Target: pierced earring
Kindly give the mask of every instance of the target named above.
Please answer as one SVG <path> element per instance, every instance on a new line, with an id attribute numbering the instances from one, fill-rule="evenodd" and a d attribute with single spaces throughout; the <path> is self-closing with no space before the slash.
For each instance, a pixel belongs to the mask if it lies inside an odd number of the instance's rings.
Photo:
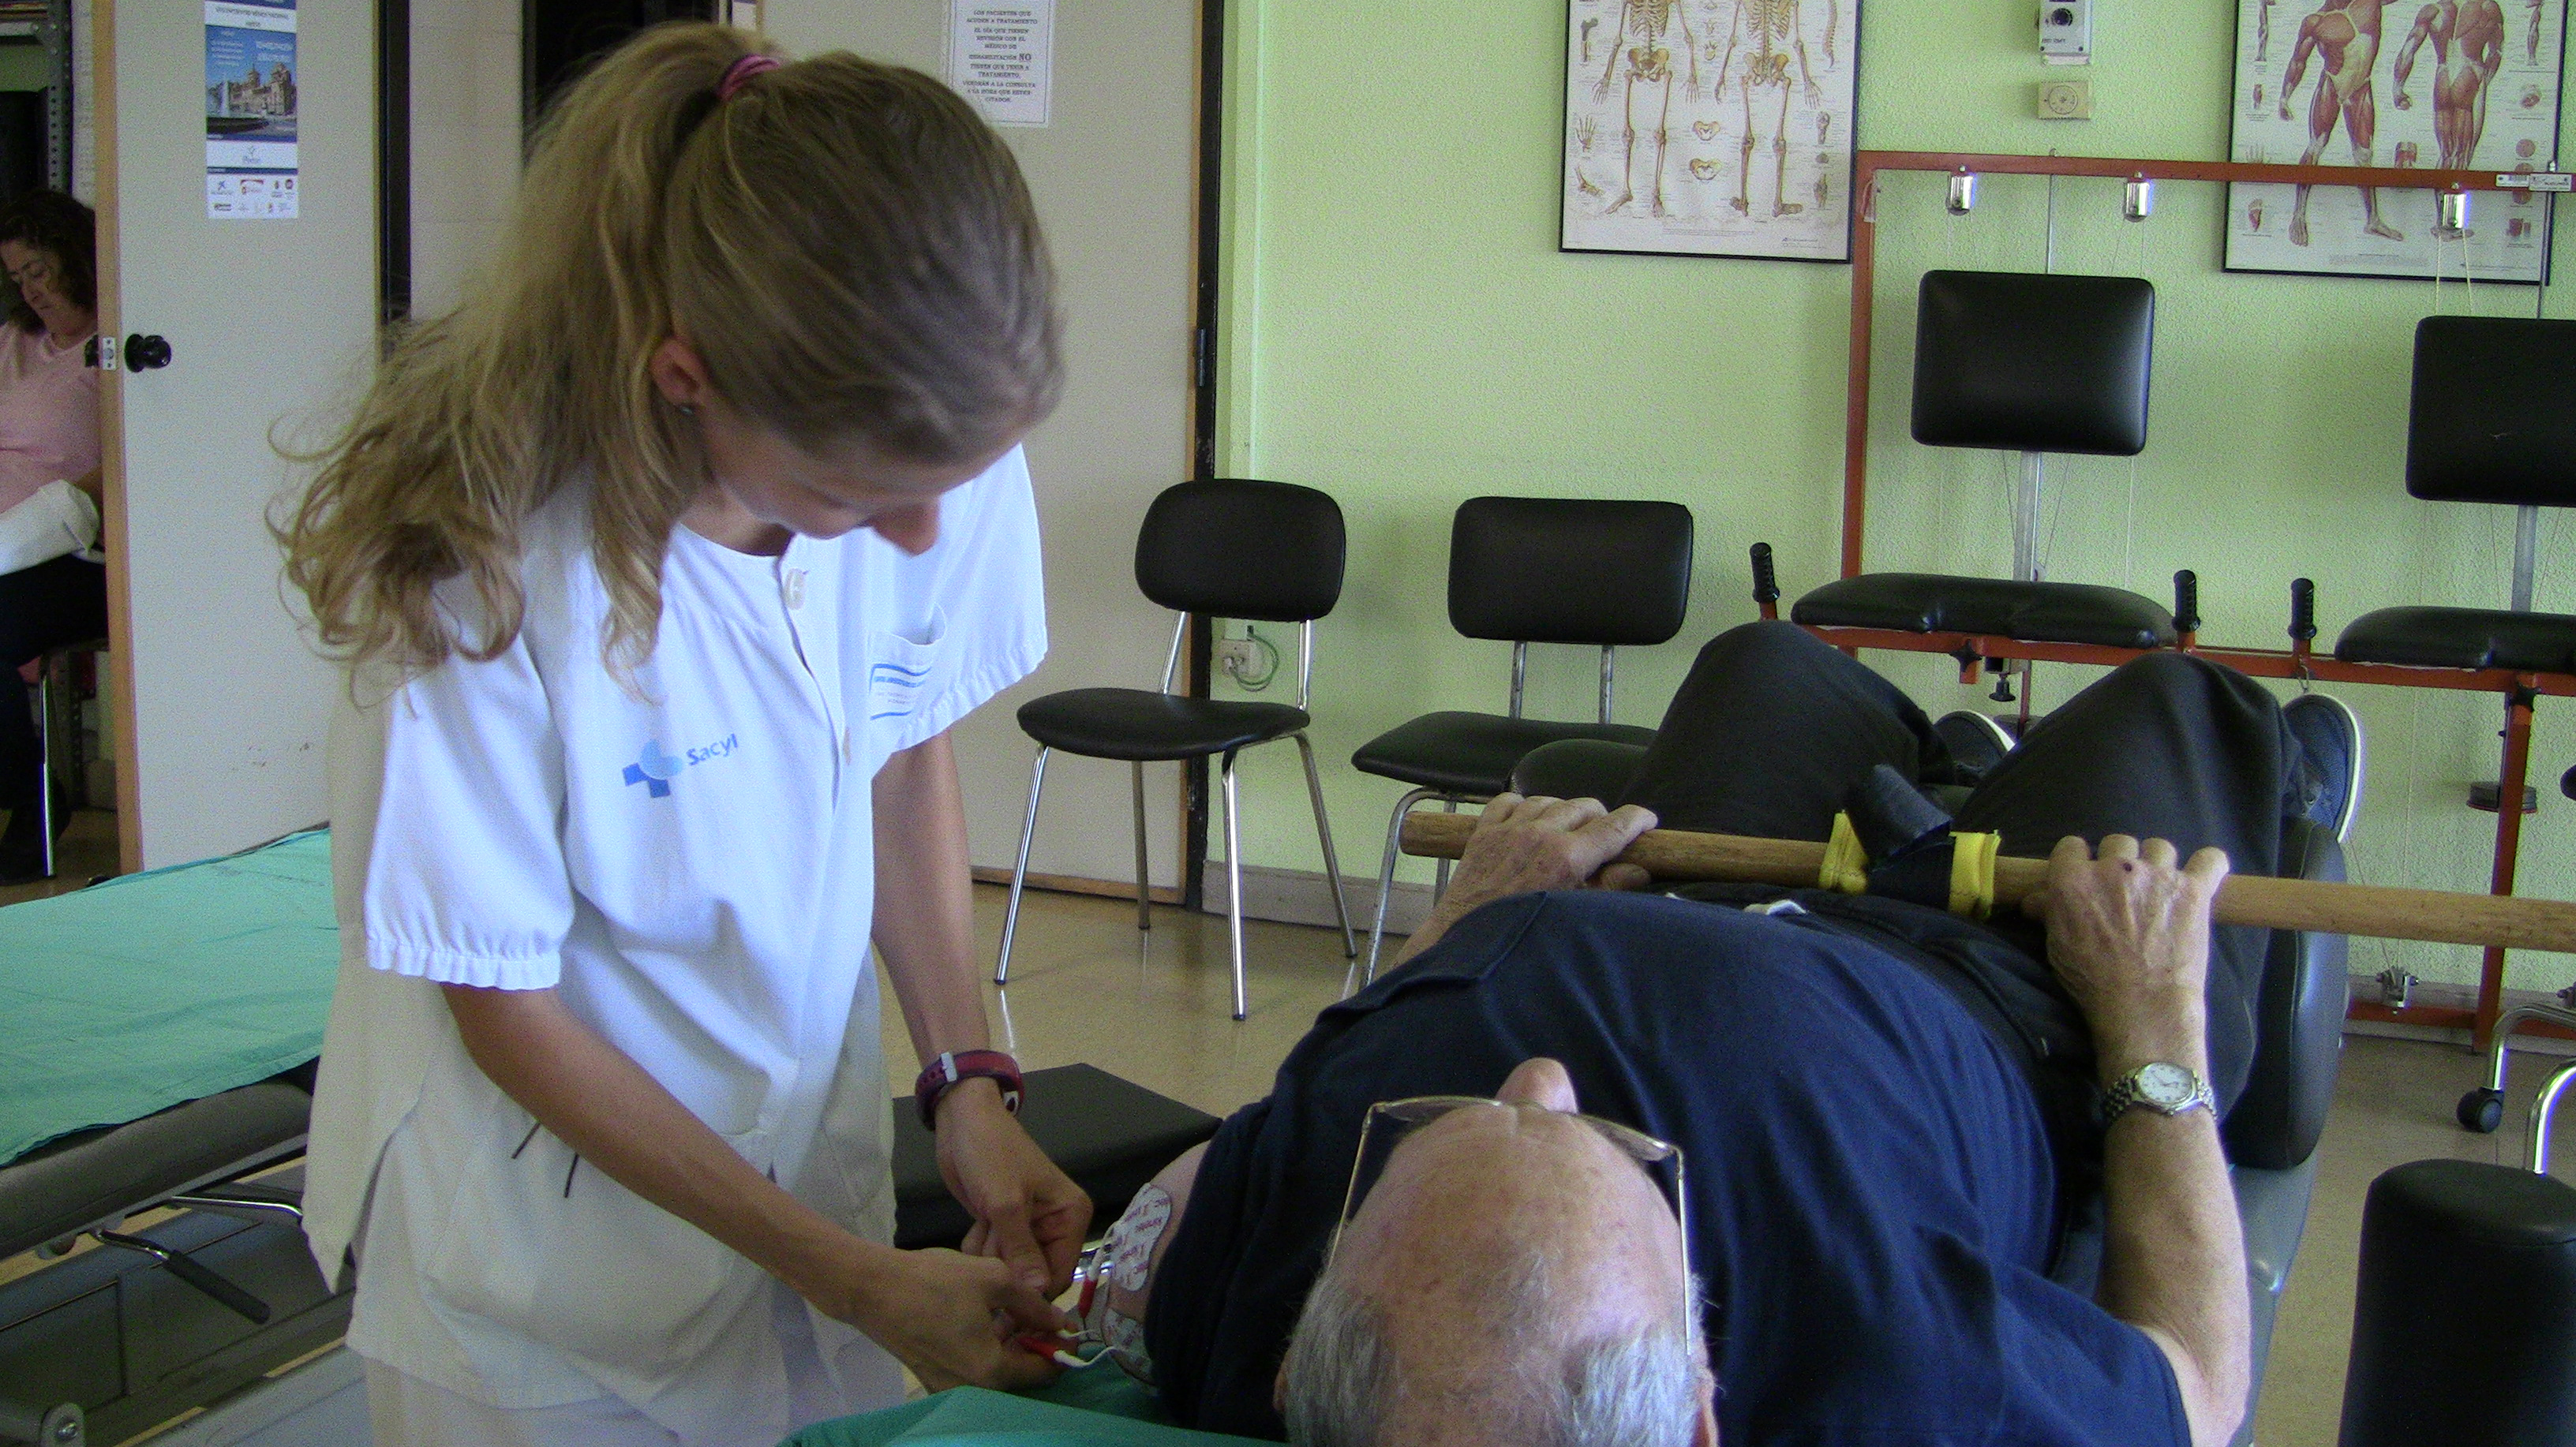
<path id="1" fill-rule="evenodd" d="M 691 404 L 675 404 L 678 411 L 682 416 L 693 417 L 697 414 L 697 408 Z"/>

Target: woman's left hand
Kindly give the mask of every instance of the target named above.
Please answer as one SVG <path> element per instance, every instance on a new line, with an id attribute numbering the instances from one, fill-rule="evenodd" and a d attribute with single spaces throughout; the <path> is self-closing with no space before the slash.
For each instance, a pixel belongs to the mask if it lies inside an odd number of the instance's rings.
<path id="1" fill-rule="evenodd" d="M 1066 1290 L 1094 1208 L 1088 1196 L 1043 1153 L 1001 1102 L 998 1085 L 975 1078 L 947 1091 L 937 1106 L 936 1149 L 942 1175 L 951 1192 L 977 1220 L 961 1246 L 967 1253 L 1000 1259 L 1010 1266 L 1019 1280 L 1051 1297 Z"/>

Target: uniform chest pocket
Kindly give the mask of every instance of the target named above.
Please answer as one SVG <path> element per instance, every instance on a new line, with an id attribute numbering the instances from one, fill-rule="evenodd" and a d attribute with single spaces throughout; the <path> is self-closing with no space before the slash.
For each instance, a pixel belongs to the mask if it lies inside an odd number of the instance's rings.
<path id="1" fill-rule="evenodd" d="M 864 696 L 864 716 L 872 727 L 901 729 L 905 722 L 930 706 L 945 690 L 951 650 L 947 646 L 947 619 L 936 608 L 915 636 L 888 630 L 872 631 L 867 638 L 867 673 Z"/>

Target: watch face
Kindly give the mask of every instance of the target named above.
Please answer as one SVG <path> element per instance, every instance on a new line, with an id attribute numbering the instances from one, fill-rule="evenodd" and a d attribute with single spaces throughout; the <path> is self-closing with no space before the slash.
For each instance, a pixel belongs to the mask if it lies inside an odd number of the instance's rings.
<path id="1" fill-rule="evenodd" d="M 2178 1109 L 2191 1100 L 2196 1092 L 2196 1081 L 2190 1071 L 2169 1063 L 2157 1062 L 2142 1066 L 2137 1075 L 2139 1098 L 2149 1104 L 2169 1112 Z"/>

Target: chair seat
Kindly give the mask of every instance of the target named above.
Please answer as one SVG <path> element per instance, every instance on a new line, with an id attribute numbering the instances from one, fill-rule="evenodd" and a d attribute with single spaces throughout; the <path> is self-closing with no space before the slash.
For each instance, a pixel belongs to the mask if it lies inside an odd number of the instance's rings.
<path id="1" fill-rule="evenodd" d="M 2408 606 L 2375 610 L 2357 619 L 2344 630 L 2334 648 L 2338 660 L 2466 669 L 2500 668 L 2527 671 L 2566 672 L 2576 667 L 2576 616 L 2446 607 Z"/>
<path id="2" fill-rule="evenodd" d="M 1645 747 L 1654 742 L 1655 730 L 1635 726 L 1525 719 L 1471 712 L 1440 712 L 1420 716 L 1369 741 L 1352 755 L 1353 766 L 1365 773 L 1464 796 L 1487 797 L 1507 791 L 1513 769 L 1525 755 L 1544 745 L 1567 739 L 1605 740 Z"/>
<path id="3" fill-rule="evenodd" d="M 1179 760 L 1220 753 L 1284 737 L 1303 729 L 1311 722 L 1307 711 L 1281 704 L 1190 698 L 1137 689 L 1087 688 L 1046 695 L 1021 706 L 1017 716 L 1023 731 L 1044 746 L 1090 757 L 1134 761 Z"/>
<path id="4" fill-rule="evenodd" d="M 1792 620 L 1803 625 L 1859 627 L 1918 633 L 1953 632 L 1999 636 L 2022 640 L 2145 649 L 2171 647 L 2176 641 L 2175 623 L 2168 609 L 2141 595 L 2106 586 L 1912 573 L 1880 573 L 1842 579 L 1809 592 L 1792 607 Z"/>

